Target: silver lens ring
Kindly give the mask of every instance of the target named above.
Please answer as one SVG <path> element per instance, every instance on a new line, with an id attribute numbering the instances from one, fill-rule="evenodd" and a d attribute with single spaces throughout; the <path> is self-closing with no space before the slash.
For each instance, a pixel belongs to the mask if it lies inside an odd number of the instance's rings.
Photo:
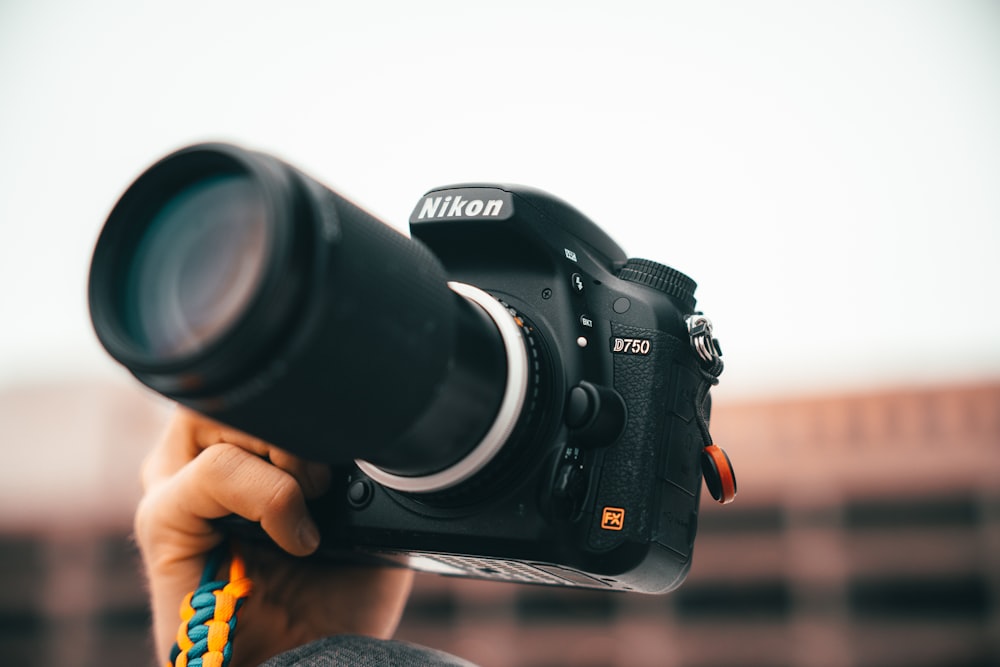
<path id="1" fill-rule="evenodd" d="M 399 491 L 413 493 L 427 493 L 440 491 L 454 486 L 470 478 L 484 468 L 500 451 L 515 428 L 525 403 L 529 380 L 528 355 L 522 332 L 508 309 L 488 293 L 464 283 L 448 282 L 450 289 L 483 309 L 495 324 L 501 336 L 505 351 L 508 370 L 506 384 L 499 408 L 493 423 L 480 442 L 465 457 L 446 469 L 424 476 L 402 476 L 389 473 L 366 461 L 360 460 L 354 461 L 363 472 L 380 485 Z"/>

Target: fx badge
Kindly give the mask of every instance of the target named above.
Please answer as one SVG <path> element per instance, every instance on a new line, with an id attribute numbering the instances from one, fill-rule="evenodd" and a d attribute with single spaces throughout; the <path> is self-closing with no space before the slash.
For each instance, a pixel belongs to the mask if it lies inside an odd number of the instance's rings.
<path id="1" fill-rule="evenodd" d="M 602 514 L 601 528 L 605 530 L 619 531 L 623 529 L 625 509 L 613 507 L 604 507 Z"/>

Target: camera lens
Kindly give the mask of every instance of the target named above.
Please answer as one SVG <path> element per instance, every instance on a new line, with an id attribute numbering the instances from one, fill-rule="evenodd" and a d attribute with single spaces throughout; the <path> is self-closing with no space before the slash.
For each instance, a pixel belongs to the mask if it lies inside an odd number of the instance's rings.
<path id="1" fill-rule="evenodd" d="M 239 175 L 211 176 L 184 189 L 167 202 L 153 217 L 138 244 L 125 277 L 124 314 L 126 325 L 137 345 L 150 354 L 167 358 L 185 355 L 203 349 L 242 314 L 260 283 L 266 259 L 267 229 L 264 203 L 248 177 Z"/>
<path id="2" fill-rule="evenodd" d="M 109 216 L 93 254 L 88 297 L 95 331 L 107 351 L 147 386 L 202 413 L 308 459 L 339 464 L 361 459 L 400 480 L 398 488 L 426 490 L 458 483 L 488 463 L 520 417 L 526 382 L 524 344 L 510 314 L 485 292 L 453 289 L 439 260 L 424 245 L 399 233 L 331 190 L 274 157 L 224 144 L 202 144 L 183 149 L 155 163 L 128 188 Z M 426 477 L 434 483 L 409 483 Z"/>

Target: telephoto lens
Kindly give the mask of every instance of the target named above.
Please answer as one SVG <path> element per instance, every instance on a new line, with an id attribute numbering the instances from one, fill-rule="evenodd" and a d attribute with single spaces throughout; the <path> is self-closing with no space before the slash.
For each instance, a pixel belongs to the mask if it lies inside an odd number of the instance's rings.
<path id="1" fill-rule="evenodd" d="M 95 333 L 108 352 L 150 388 L 191 408 L 308 459 L 335 464 L 361 459 L 397 477 L 428 477 L 457 465 L 495 426 L 499 412 L 519 409 L 509 398 L 513 376 L 503 332 L 488 309 L 449 286 L 443 266 L 429 250 L 287 164 L 271 156 L 224 144 L 200 144 L 183 149 L 154 164 L 129 187 L 109 215 L 94 252 L 89 283 L 89 301 Z"/>

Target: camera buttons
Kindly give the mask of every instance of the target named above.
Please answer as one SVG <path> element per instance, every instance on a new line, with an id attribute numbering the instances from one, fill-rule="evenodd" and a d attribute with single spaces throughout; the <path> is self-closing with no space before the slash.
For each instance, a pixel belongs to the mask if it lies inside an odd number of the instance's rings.
<path id="1" fill-rule="evenodd" d="M 369 480 L 363 478 L 352 481 L 348 487 L 347 492 L 347 502 L 355 509 L 362 509 L 368 505 L 372 499 L 374 492 L 372 484 Z"/>
<path id="2" fill-rule="evenodd" d="M 557 503 L 561 503 L 566 514 L 576 514 L 587 494 L 588 478 L 583 465 L 578 463 L 563 463 L 558 470 L 553 483 L 552 492 L 553 498 Z"/>
<path id="3" fill-rule="evenodd" d="M 581 274 L 579 273 L 573 273 L 571 276 L 571 285 L 573 289 L 577 293 L 582 293 L 585 288 L 585 283 Z"/>

